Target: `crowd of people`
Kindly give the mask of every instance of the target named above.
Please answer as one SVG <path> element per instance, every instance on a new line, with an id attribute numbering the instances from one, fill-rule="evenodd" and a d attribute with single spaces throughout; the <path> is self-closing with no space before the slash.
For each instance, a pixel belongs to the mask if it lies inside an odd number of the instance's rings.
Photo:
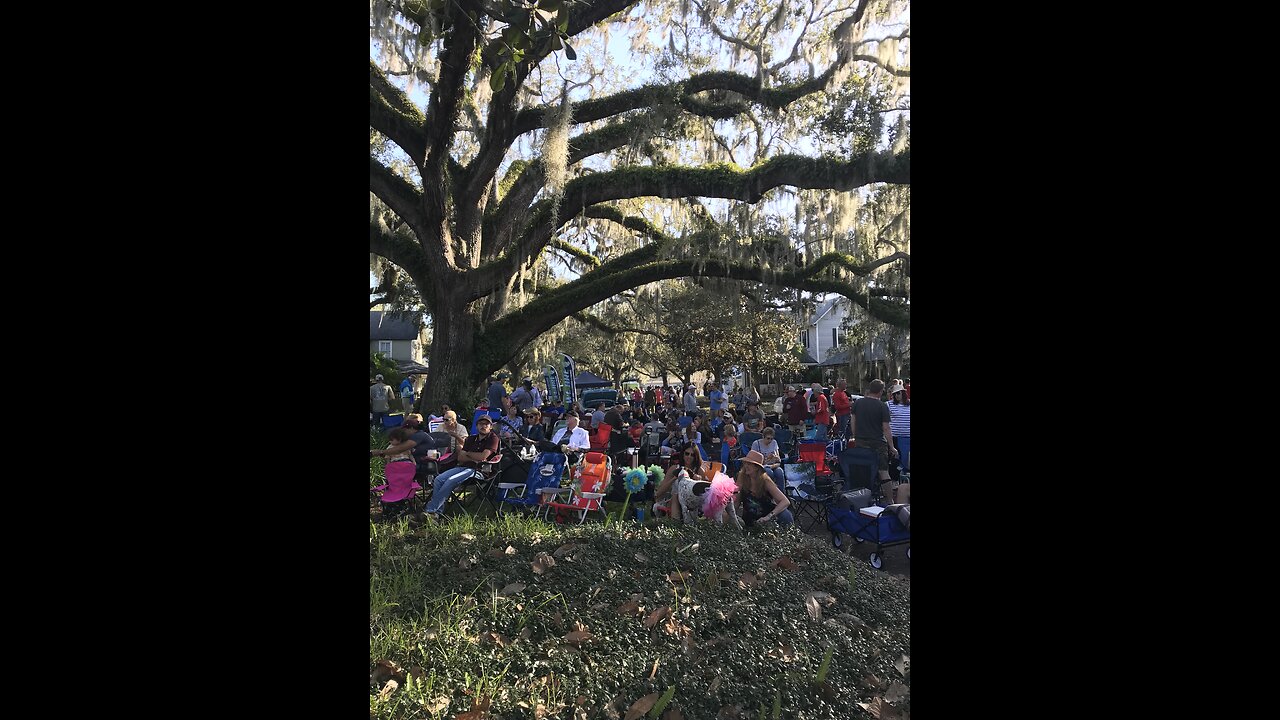
<path id="1" fill-rule="evenodd" d="M 697 518 L 696 506 L 715 505 L 715 521 L 744 526 L 776 520 L 782 528 L 793 523 L 782 468 L 783 449 L 778 442 L 775 426 L 788 426 L 794 438 L 803 438 L 811 420 L 815 439 L 843 438 L 877 452 L 882 483 L 897 479 L 901 472 L 910 470 L 910 382 L 872 380 L 862 396 L 850 396 L 843 378 L 831 388 L 788 386 L 770 416 L 763 411 L 758 393 L 741 387 L 731 395 L 715 384 L 704 386 L 710 411 L 700 410 L 696 386 L 638 388 L 589 410 L 576 404 L 566 409 L 559 398 L 547 399 L 528 377 L 512 392 L 508 392 L 502 375 L 491 377 L 486 391 L 487 409 L 502 408 L 497 421 L 484 414 L 478 415 L 473 436 L 448 406 L 431 419 L 448 439 L 426 432 L 421 415 L 408 414 L 403 425 L 390 432 L 388 448 L 370 452 L 394 462 L 436 463 L 441 453 L 451 453 L 450 468 L 438 467 L 425 515 L 436 519 L 452 491 L 499 450 L 499 438 L 508 438 L 548 451 L 564 451 L 572 462 L 591 448 L 605 449 L 615 457 L 633 447 L 640 451 L 640 465 L 656 461 L 666 466 L 662 481 L 641 495 L 678 521 Z M 721 490 L 706 473 L 714 467 L 728 475 L 734 466 L 732 500 L 724 503 L 703 503 L 702 494 Z M 388 412 L 394 393 L 379 374 L 369 392 L 374 415 Z M 737 442 L 743 432 L 759 435 L 747 448 Z M 660 426 L 657 447 L 645 437 Z"/>

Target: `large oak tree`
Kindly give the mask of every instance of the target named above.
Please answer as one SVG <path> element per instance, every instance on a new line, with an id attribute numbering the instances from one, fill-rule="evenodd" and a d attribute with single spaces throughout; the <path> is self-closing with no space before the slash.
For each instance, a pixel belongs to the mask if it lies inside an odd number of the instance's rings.
<path id="1" fill-rule="evenodd" d="M 806 237 L 820 231 L 839 239 L 816 204 L 800 207 L 812 191 L 852 193 L 879 183 L 910 184 L 910 154 L 908 126 L 900 120 L 891 144 L 882 141 L 874 99 L 898 100 L 909 73 L 909 23 L 899 22 L 902 0 L 790 0 L 784 3 L 608 0 L 375 0 L 371 3 L 370 120 L 370 251 L 408 273 L 432 317 L 434 335 L 423 402 L 431 408 L 446 400 L 464 407 L 474 388 L 548 328 L 616 294 L 665 279 L 705 275 L 846 295 L 884 322 L 906 327 L 910 305 L 864 279 L 880 267 L 909 264 L 909 248 L 891 253 L 854 254 L 838 242 L 792 243 L 730 223 L 790 191 Z M 604 60 L 620 26 L 639 55 L 657 58 L 641 84 Z M 546 253 L 558 253 L 578 277 L 568 282 L 546 283 Z M 821 146 L 823 128 L 845 134 L 861 124 L 868 133 L 860 140 Z M 603 225 L 628 239 L 607 244 L 589 230 Z M 836 109 L 819 116 L 813 103 L 823 100 Z M 794 134 L 811 124 L 808 141 Z M 665 37 L 665 48 L 652 47 L 655 36 Z"/>

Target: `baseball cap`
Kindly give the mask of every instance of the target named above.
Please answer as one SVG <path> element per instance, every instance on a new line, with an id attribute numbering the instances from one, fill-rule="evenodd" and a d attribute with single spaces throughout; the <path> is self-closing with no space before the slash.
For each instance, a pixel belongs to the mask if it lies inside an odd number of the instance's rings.
<path id="1" fill-rule="evenodd" d="M 904 391 L 904 386 L 900 384 L 896 384 L 890 389 L 890 394 Z"/>
<path id="2" fill-rule="evenodd" d="M 375 374 L 375 379 L 380 381 L 384 379 L 384 376 L 381 374 Z"/>
<path id="3" fill-rule="evenodd" d="M 487 423 L 492 424 L 492 418 L 487 415 L 482 415 L 476 419 L 476 424 L 478 425 L 481 423 Z"/>

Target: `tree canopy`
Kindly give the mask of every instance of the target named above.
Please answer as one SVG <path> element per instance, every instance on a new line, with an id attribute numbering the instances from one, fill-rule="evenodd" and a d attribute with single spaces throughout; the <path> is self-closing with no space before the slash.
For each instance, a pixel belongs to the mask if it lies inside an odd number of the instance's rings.
<path id="1" fill-rule="evenodd" d="M 909 326 L 909 3 L 890 0 L 682 1 L 588 0 L 372 0 L 370 18 L 370 251 L 408 274 L 432 317 L 435 334 L 424 401 L 464 403 L 484 375 L 508 363 L 551 327 L 614 296 L 678 277 L 717 277 L 741 287 L 767 285 L 844 294 L 884 324 Z"/>

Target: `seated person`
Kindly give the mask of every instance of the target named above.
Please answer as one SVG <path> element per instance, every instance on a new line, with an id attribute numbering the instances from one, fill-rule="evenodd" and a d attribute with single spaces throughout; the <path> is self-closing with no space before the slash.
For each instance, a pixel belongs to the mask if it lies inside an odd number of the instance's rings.
<path id="1" fill-rule="evenodd" d="M 736 499 L 738 514 L 748 527 L 758 523 L 766 523 L 776 519 L 781 527 L 792 525 L 793 517 L 789 509 L 790 499 L 769 478 L 764 469 L 764 459 L 760 453 L 752 451 L 744 458 L 736 479 L 739 490 Z"/>
<path id="2" fill-rule="evenodd" d="M 685 502 L 690 508 L 695 507 L 692 497 L 697 496 L 696 507 L 700 513 L 701 503 L 700 494 L 695 493 L 696 483 L 708 481 L 705 476 L 701 457 L 695 445 L 685 443 L 679 447 L 678 453 L 673 455 L 663 481 L 655 490 L 655 511 L 667 511 L 672 519 L 680 520 L 685 513 Z"/>
<path id="3" fill-rule="evenodd" d="M 781 464 L 781 457 L 780 448 L 775 438 L 775 429 L 767 426 L 762 433 L 762 437 L 754 442 L 749 450 L 760 453 L 763 458 L 763 463 L 766 474 L 778 485 L 779 489 L 785 490 L 785 478 Z"/>
<path id="4" fill-rule="evenodd" d="M 628 433 L 630 440 L 631 447 L 641 447 L 643 442 L 644 432 L 643 424 L 638 420 L 632 420 Z"/>
<path id="5" fill-rule="evenodd" d="M 421 415 L 411 414 L 400 427 L 394 429 L 401 433 L 394 432 L 389 435 L 390 445 L 384 449 L 370 451 L 371 455 L 389 458 L 417 460 L 436 457 L 445 446 L 441 444 L 421 427 Z"/>
<path id="6" fill-rule="evenodd" d="M 519 432 L 526 440 L 532 443 L 545 440 L 545 427 L 541 421 L 541 414 L 537 408 L 530 408 L 524 412 L 524 424 L 520 427 Z"/>
<path id="7" fill-rule="evenodd" d="M 457 467 L 442 473 L 435 478 L 432 495 L 425 509 L 426 516 L 432 520 L 438 520 L 440 512 L 454 489 L 474 475 L 472 471 L 480 467 L 480 463 L 486 461 L 498 453 L 499 439 L 492 431 L 492 419 L 483 415 L 476 420 L 477 434 L 468 437 L 457 454 Z"/>
<path id="8" fill-rule="evenodd" d="M 564 412 L 563 403 L 557 399 L 551 402 L 550 404 L 543 408 L 542 413 L 543 416 L 550 426 L 554 426 L 561 418 Z"/>
<path id="9" fill-rule="evenodd" d="M 590 449 L 590 438 L 588 432 L 583 428 L 578 426 L 578 415 L 575 411 L 571 411 L 566 414 L 566 427 L 560 429 L 551 437 L 550 448 L 539 442 L 539 449 L 545 451 L 552 451 L 556 449 L 567 454 L 571 463 L 577 463 L 579 454 Z"/>
<path id="10" fill-rule="evenodd" d="M 513 437 L 513 432 L 519 432 L 523 424 L 523 420 L 517 405 L 513 404 L 504 410 L 503 416 L 497 420 L 497 430 L 501 438 L 506 438 Z"/>

